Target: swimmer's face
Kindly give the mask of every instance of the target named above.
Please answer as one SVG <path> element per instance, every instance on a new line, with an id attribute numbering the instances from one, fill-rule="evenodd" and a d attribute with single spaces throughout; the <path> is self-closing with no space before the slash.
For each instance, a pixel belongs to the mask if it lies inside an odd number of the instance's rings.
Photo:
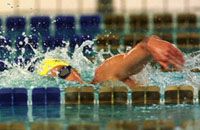
<path id="1" fill-rule="evenodd" d="M 82 83 L 83 83 L 82 79 L 80 77 L 80 73 L 79 73 L 75 70 L 72 68 L 71 67 L 71 71 L 70 74 L 64 79 L 67 80 L 72 81 L 76 81 Z M 58 75 L 60 71 L 63 66 L 58 66 L 54 67 L 54 68 L 50 70 L 50 73 L 49 71 L 47 75 L 49 76 L 53 76 L 54 77 L 58 76 Z M 66 73 L 68 72 L 63 72 L 63 74 Z"/>

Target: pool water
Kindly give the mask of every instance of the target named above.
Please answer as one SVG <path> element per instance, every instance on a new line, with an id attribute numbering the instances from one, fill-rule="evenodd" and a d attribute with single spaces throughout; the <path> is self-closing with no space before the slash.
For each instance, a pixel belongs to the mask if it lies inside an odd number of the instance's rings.
<path id="1" fill-rule="evenodd" d="M 120 106 L 116 105 L 111 106 L 109 105 L 102 106 L 96 105 L 62 105 L 54 106 L 56 105 L 50 106 L 26 106 L 1 107 L 0 114 L 0 123 L 11 122 L 19 122 L 24 124 L 28 128 L 32 123 L 37 122 L 43 123 L 48 122 L 60 123 L 63 127 L 67 128 L 67 126 L 73 123 L 81 123 L 86 122 L 99 124 L 101 130 L 105 129 L 106 124 L 110 121 L 134 121 L 138 123 L 138 126 L 141 126 L 142 122 L 149 120 L 171 120 L 175 123 L 175 128 L 179 128 L 182 121 L 189 120 L 200 120 L 200 110 L 199 112 L 200 106 L 198 105 L 189 105 L 183 104 L 185 105 L 165 105 L 143 106 L 138 106 L 124 105 Z"/>

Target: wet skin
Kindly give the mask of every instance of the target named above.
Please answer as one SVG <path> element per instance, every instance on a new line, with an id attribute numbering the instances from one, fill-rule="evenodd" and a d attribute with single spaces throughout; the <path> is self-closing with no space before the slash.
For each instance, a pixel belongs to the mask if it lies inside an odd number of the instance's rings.
<path id="1" fill-rule="evenodd" d="M 146 64 L 152 60 L 154 60 L 161 65 L 164 69 L 168 69 L 168 65 L 170 65 L 174 67 L 179 70 L 181 70 L 184 65 L 185 61 L 181 52 L 169 42 L 160 39 L 160 38 L 156 36 L 150 36 L 139 43 L 129 51 L 126 53 L 119 54 L 112 57 L 106 60 L 100 65 L 96 68 L 95 75 L 93 81 L 90 83 L 95 84 L 96 84 L 100 82 L 109 81 L 121 81 L 128 85 L 131 89 L 132 88 L 136 85 L 140 85 L 141 84 L 134 79 L 131 76 L 140 72 L 144 68 Z M 64 80 L 77 81 L 81 83 L 85 83 L 80 77 L 79 73 L 72 69 L 70 75 Z M 51 73 L 47 75 L 52 76 L 57 76 L 57 72 L 61 69 L 62 66 L 58 66 L 52 69 L 51 68 Z"/>

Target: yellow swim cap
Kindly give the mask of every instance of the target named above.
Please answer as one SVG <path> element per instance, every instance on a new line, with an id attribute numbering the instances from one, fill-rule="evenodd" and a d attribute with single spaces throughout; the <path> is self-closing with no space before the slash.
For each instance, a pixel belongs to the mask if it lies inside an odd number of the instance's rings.
<path id="1" fill-rule="evenodd" d="M 46 58 L 48 59 L 44 59 L 39 66 L 38 70 L 38 74 L 41 75 L 46 75 L 48 71 L 49 71 L 53 68 L 60 65 L 69 66 L 69 63 L 64 60 L 52 58 Z"/>

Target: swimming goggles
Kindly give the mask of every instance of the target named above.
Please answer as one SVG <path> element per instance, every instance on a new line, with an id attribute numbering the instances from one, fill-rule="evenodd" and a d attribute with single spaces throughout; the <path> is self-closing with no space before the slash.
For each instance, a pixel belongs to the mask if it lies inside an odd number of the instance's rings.
<path id="1" fill-rule="evenodd" d="M 70 75 L 72 67 L 70 66 L 63 66 L 60 70 L 58 76 L 63 79 L 65 79 Z"/>

